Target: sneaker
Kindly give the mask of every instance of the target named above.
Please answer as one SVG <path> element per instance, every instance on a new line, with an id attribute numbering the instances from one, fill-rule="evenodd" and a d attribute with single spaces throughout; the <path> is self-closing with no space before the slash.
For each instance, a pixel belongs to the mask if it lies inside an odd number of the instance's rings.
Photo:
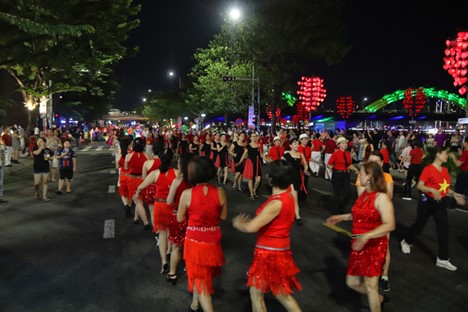
<path id="1" fill-rule="evenodd" d="M 452 264 L 451 264 L 449 260 L 442 260 L 437 257 L 436 264 L 437 268 L 438 267 L 444 268 L 451 271 L 456 271 L 457 269 L 457 267 Z"/>
<path id="2" fill-rule="evenodd" d="M 409 244 L 404 240 L 403 239 L 400 243 L 401 249 L 404 254 L 410 254 L 411 252 L 411 245 Z"/>
<path id="3" fill-rule="evenodd" d="M 380 291 L 386 292 L 390 291 L 390 288 L 388 278 L 384 277 L 381 277 L 379 281 L 379 285 Z"/>
<path id="4" fill-rule="evenodd" d="M 410 197 L 402 197 L 403 200 L 411 201 L 413 199 Z"/>

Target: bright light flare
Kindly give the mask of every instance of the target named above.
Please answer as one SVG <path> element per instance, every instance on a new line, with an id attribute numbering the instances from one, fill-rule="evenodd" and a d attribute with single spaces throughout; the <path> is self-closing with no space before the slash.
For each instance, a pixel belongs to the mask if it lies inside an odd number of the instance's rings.
<path id="1" fill-rule="evenodd" d="M 229 12 L 229 18 L 230 16 L 231 20 L 236 21 L 240 19 L 241 15 L 241 11 L 237 8 L 232 8 Z"/>

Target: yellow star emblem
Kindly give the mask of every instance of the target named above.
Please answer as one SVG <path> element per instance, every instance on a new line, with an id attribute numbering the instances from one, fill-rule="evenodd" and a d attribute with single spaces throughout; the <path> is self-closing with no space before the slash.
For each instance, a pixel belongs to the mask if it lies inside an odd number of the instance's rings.
<path id="1" fill-rule="evenodd" d="M 439 187 L 440 185 L 439 191 L 446 193 L 447 193 L 447 188 L 451 185 L 448 183 L 447 182 L 445 178 L 443 183 L 439 183 Z"/>

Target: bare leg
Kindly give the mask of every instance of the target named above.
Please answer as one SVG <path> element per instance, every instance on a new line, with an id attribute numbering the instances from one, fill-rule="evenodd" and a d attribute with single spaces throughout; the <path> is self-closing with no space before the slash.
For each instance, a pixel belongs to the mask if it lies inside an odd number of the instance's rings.
<path id="1" fill-rule="evenodd" d="M 255 196 L 254 195 L 253 180 L 254 179 L 248 179 L 248 186 L 250 193 L 251 197 Z"/>
<path id="2" fill-rule="evenodd" d="M 47 199 L 48 185 L 48 177 L 47 179 L 48 175 L 47 174 L 43 174 L 42 182 L 43 184 L 43 199 Z"/>
<path id="3" fill-rule="evenodd" d="M 371 312 L 380 312 L 381 310 L 381 297 L 378 292 L 378 282 L 379 278 L 380 277 L 377 276 L 373 277 L 364 277 L 364 284 L 367 291 L 368 301 L 369 301 L 369 305 Z"/>
<path id="4" fill-rule="evenodd" d="M 224 179 L 223 183 L 226 184 L 228 179 L 229 167 L 226 166 L 224 169 Z"/>
<path id="5" fill-rule="evenodd" d="M 256 178 L 255 176 L 255 184 L 253 190 L 253 192 L 256 196 L 257 194 L 257 190 L 260 184 L 261 180 L 261 176 L 257 176 Z"/>
<path id="6" fill-rule="evenodd" d="M 170 260 L 170 269 L 169 274 L 174 275 L 172 274 L 176 274 L 177 270 L 177 266 L 180 261 L 181 257 L 181 249 L 178 245 L 174 244 L 172 244 L 172 248 Z"/>
<path id="7" fill-rule="evenodd" d="M 390 248 L 387 248 L 386 260 L 384 265 L 383 267 L 383 271 L 382 276 L 388 277 L 390 262 L 391 258 L 390 253 Z"/>
<path id="8" fill-rule="evenodd" d="M 264 295 L 261 290 L 254 287 L 250 287 L 250 295 L 252 307 L 252 311 L 255 312 L 265 312 L 267 311 L 266 306 L 264 300 Z"/>
<path id="9" fill-rule="evenodd" d="M 301 310 L 295 299 L 290 295 L 275 295 L 276 298 L 283 306 L 288 312 L 300 312 Z"/>
<path id="10" fill-rule="evenodd" d="M 65 191 L 70 192 L 72 191 L 71 186 L 71 180 L 68 180 L 67 178 L 66 183 L 67 190 Z"/>
<path id="11" fill-rule="evenodd" d="M 162 263 L 162 265 L 166 264 L 167 262 L 166 253 L 167 255 L 167 241 L 168 235 L 167 231 L 160 230 L 159 233 L 159 250 Z"/>
<path id="12" fill-rule="evenodd" d="M 212 303 L 212 299 L 210 294 L 201 293 L 197 293 L 198 300 L 204 312 L 214 312 L 214 309 Z M 195 285 L 194 287 L 194 295 L 197 291 Z"/>
<path id="13" fill-rule="evenodd" d="M 58 187 L 58 191 L 62 191 L 64 183 L 64 180 L 63 179 L 59 179 Z"/>
<path id="14" fill-rule="evenodd" d="M 135 211 L 135 219 L 138 220 L 138 216 L 141 218 L 145 226 L 146 225 L 149 223 L 146 214 L 145 208 L 144 208 L 142 200 L 138 199 L 136 199 L 134 200 L 136 208 Z"/>
<path id="15" fill-rule="evenodd" d="M 192 298 L 191 309 L 196 311 L 196 309 L 197 311 L 199 307 L 198 292 L 196 290 L 195 285 L 194 288 Z"/>

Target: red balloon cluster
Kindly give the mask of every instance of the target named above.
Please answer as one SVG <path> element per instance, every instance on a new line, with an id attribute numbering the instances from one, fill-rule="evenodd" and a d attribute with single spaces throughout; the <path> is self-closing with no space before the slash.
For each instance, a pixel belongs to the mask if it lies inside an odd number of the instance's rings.
<path id="1" fill-rule="evenodd" d="M 341 117 L 345 119 L 349 118 L 356 108 L 356 104 L 354 100 L 353 100 L 351 96 L 345 96 L 347 97 L 341 96 L 343 97 L 338 98 L 336 102 L 336 108 Z"/>
<path id="2" fill-rule="evenodd" d="M 272 120 L 272 117 L 271 106 L 269 103 L 266 107 L 266 112 L 269 119 Z M 276 117 L 280 117 L 281 115 L 281 109 L 277 107 L 276 110 L 276 114 L 275 112 Z"/>
<path id="3" fill-rule="evenodd" d="M 404 95 L 403 103 L 409 114 L 409 116 L 416 116 L 424 107 L 426 103 L 426 96 L 423 88 L 413 89 L 415 88 L 409 88 L 405 90 Z M 415 96 L 415 99 L 413 99 L 413 96 Z"/>
<path id="4" fill-rule="evenodd" d="M 326 89 L 324 89 L 323 79 L 316 77 L 305 77 L 304 75 L 298 83 L 300 89 L 296 92 L 299 96 L 299 104 L 302 104 L 307 112 L 313 111 L 317 110 L 318 106 L 323 102 L 326 96 Z"/>
<path id="5" fill-rule="evenodd" d="M 447 40 L 446 43 L 447 48 L 445 50 L 444 64 L 443 67 L 454 79 L 454 86 L 459 88 L 459 94 L 464 95 L 467 91 L 468 87 L 466 83 L 468 79 L 467 75 L 468 71 L 468 32 L 459 32 L 457 36 L 454 40 Z"/>

